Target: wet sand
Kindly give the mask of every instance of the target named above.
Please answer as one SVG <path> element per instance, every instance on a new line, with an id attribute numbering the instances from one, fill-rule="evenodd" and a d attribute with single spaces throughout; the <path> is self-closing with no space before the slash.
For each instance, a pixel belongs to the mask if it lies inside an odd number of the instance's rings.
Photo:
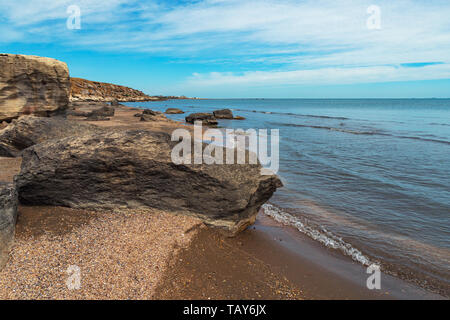
<path id="1" fill-rule="evenodd" d="M 169 268 L 155 294 L 155 298 L 162 299 L 346 299 L 375 299 L 379 300 L 406 299 L 446 299 L 441 296 L 427 292 L 420 288 L 385 274 L 381 274 L 381 290 L 369 290 L 366 286 L 367 277 L 370 276 L 362 266 L 298 233 L 296 230 L 287 228 L 260 213 L 256 224 L 234 238 L 221 237 L 212 230 L 204 230 L 194 238 L 190 246 L 180 252 L 179 259 L 173 268 Z"/>

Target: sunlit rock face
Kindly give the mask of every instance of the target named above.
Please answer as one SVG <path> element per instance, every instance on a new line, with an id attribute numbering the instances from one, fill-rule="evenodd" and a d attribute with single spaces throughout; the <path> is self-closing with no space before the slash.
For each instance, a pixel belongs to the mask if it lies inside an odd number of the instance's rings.
<path id="1" fill-rule="evenodd" d="M 9 121 L 25 114 L 33 114 L 41 116 L 49 116 L 65 112 L 69 102 L 70 86 L 69 70 L 66 64 L 55 59 L 33 56 L 6 54 L 0 54 L 0 121 Z"/>

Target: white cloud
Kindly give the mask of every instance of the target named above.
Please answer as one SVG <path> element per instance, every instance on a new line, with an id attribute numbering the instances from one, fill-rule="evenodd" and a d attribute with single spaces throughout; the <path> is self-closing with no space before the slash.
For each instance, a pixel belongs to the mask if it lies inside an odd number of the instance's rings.
<path id="1" fill-rule="evenodd" d="M 188 85 L 194 87 L 206 86 L 207 87 L 233 85 L 263 85 L 269 83 L 273 85 L 303 85 L 326 84 L 343 84 L 364 83 L 379 82 L 381 79 L 383 82 L 425 80 L 440 79 L 448 79 L 450 74 L 450 64 L 438 64 L 436 65 L 429 65 L 418 68 L 412 68 L 397 66 L 378 66 L 345 68 L 339 67 L 289 71 L 252 71 L 239 74 L 228 72 L 229 73 L 214 72 L 203 74 L 195 73 L 188 81 Z"/>
<path id="2" fill-rule="evenodd" d="M 340 83 L 345 79 L 350 82 L 361 81 L 369 82 L 376 81 L 414 80 L 450 78 L 448 66 L 450 61 L 450 3 L 446 0 L 421 1 L 417 0 L 357 0 L 217 0 L 189 1 L 182 4 L 165 3 L 160 1 L 112 0 L 108 1 L 90 0 L 44 0 L 36 1 L 14 0 L 0 0 L 0 17 L 9 24 L 0 42 L 19 40 L 25 42 L 57 41 L 71 47 L 98 50 L 150 53 L 167 57 L 192 61 L 210 62 L 212 67 L 224 60 L 234 73 L 210 73 L 193 77 L 189 83 L 207 84 L 224 82 L 245 83 Z M 65 29 L 66 7 L 72 4 L 80 5 L 82 12 L 82 32 L 74 33 Z M 381 8 L 381 30 L 370 30 L 366 27 L 367 9 L 374 2 Z M 438 61 L 447 63 L 415 69 L 397 68 L 388 65 L 412 62 L 427 62 Z M 265 71 L 235 72 L 243 67 Z"/>

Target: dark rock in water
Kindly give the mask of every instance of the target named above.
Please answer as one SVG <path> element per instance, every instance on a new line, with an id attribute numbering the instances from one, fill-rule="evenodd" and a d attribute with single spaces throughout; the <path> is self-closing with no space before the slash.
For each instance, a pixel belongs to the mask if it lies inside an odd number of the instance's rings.
<path id="1" fill-rule="evenodd" d="M 34 145 L 50 139 L 58 139 L 70 136 L 98 132 L 102 130 L 95 126 L 81 123 L 77 121 L 72 121 L 57 117 L 49 118 L 43 118 L 31 116 L 25 116 L 13 121 L 8 127 L 0 131 L 0 156 L 9 157 L 16 157 L 20 156 L 22 150 Z"/>
<path id="2" fill-rule="evenodd" d="M 260 175 L 261 166 L 257 164 L 198 165 L 190 164 L 177 165 L 172 162 L 171 151 L 178 142 L 173 142 L 168 134 L 137 130 L 127 131 L 107 132 L 49 141 L 29 148 L 23 152 L 22 171 L 15 179 L 19 192 L 21 203 L 28 205 L 50 205 L 80 208 L 104 209 L 121 207 L 138 208 L 149 207 L 172 211 L 176 213 L 192 215 L 202 218 L 207 224 L 222 228 L 232 234 L 242 230 L 253 223 L 262 204 L 267 201 L 282 183 L 276 175 Z"/>
<path id="3" fill-rule="evenodd" d="M 142 113 L 146 115 L 152 115 L 154 116 L 163 114 L 161 113 L 163 112 L 156 111 L 149 109 L 144 109 Z"/>
<path id="4" fill-rule="evenodd" d="M 9 256 L 9 252 L 14 239 L 15 227 L 17 216 L 18 196 L 15 185 L 11 183 L 4 183 L 0 182 L 0 271 L 5 266 L 8 260 Z"/>
<path id="5" fill-rule="evenodd" d="M 233 119 L 233 114 L 231 110 L 229 109 L 223 109 L 221 110 L 217 110 L 213 112 L 214 117 L 218 119 Z"/>
<path id="6" fill-rule="evenodd" d="M 110 104 L 112 106 L 119 106 L 120 105 L 117 99 L 115 99 L 111 101 Z"/>
<path id="7" fill-rule="evenodd" d="M 246 118 L 241 116 L 236 116 L 232 119 L 237 120 L 246 120 Z"/>
<path id="8" fill-rule="evenodd" d="M 177 108 L 169 108 L 164 112 L 167 114 L 184 114 L 184 111 L 181 110 Z"/>
<path id="9" fill-rule="evenodd" d="M 215 126 L 219 123 L 218 122 L 214 116 L 212 115 L 214 114 L 206 113 L 194 113 L 192 114 L 191 114 L 185 118 L 186 122 L 189 123 L 193 124 L 197 121 L 201 121 L 203 125 L 211 126 Z"/>

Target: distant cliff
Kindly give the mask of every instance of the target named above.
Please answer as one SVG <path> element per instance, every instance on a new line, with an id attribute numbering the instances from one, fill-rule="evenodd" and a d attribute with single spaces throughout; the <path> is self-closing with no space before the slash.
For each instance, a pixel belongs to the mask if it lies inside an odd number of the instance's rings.
<path id="1" fill-rule="evenodd" d="M 151 97 L 138 90 L 123 86 L 107 83 L 98 82 L 77 78 L 70 78 L 71 86 L 70 95 L 72 101 L 80 101 L 84 100 L 99 101 L 107 101 L 118 100 L 119 102 L 138 101 L 161 100 L 161 97 Z"/>

